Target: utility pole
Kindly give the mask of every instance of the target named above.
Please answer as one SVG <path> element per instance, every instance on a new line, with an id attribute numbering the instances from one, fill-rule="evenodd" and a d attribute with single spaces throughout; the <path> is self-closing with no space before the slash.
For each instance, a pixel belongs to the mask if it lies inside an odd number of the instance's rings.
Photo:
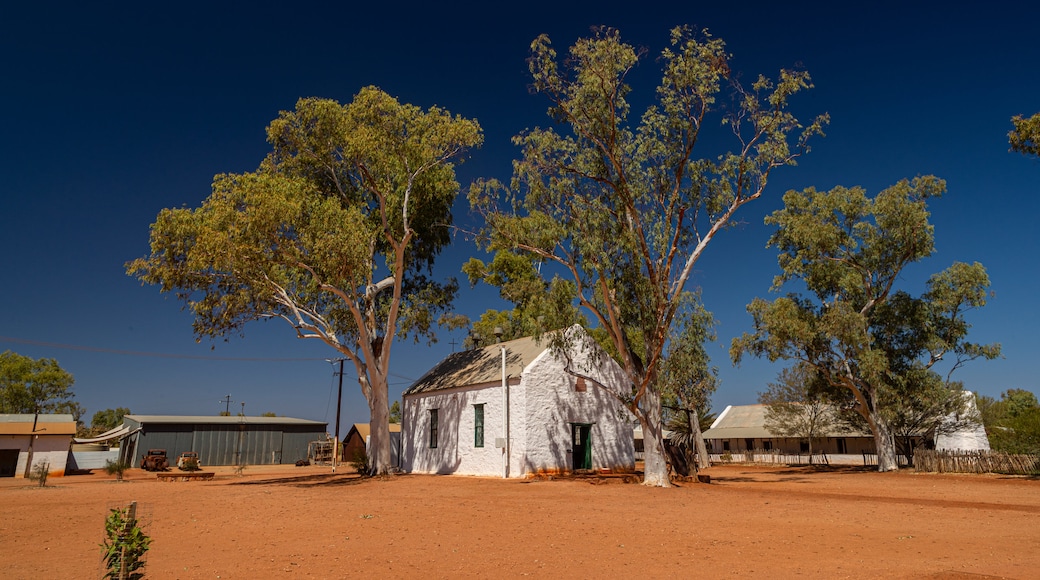
<path id="1" fill-rule="evenodd" d="M 339 361 L 339 369 L 338 373 L 339 377 L 339 383 L 337 401 L 337 408 L 335 430 L 334 437 L 335 441 L 333 450 L 334 454 L 333 461 L 333 473 L 335 473 L 339 458 L 339 446 L 340 442 L 339 438 L 340 428 L 341 408 L 342 390 L 344 366 L 344 359 L 340 358 Z"/>
<path id="2" fill-rule="evenodd" d="M 27 453 L 25 469 L 23 477 L 28 480 L 31 475 L 31 470 L 33 455 L 34 440 L 36 439 L 39 412 L 41 412 L 38 405 L 35 410 L 34 419 L 29 441 Z"/>
<path id="3" fill-rule="evenodd" d="M 230 403 L 233 402 L 229 393 L 228 395 L 218 401 L 226 404 L 226 408 L 225 415 L 230 416 Z"/>

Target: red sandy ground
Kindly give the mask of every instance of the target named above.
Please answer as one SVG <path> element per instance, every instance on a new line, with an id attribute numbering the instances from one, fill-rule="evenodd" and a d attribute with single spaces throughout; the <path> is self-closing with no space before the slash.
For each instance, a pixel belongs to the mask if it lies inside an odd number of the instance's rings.
<path id="1" fill-rule="evenodd" d="M 483 478 L 409 475 L 367 480 L 321 467 L 249 467 L 242 478 L 220 467 L 213 481 L 157 482 L 154 475 L 132 469 L 125 483 L 103 474 L 51 478 L 45 489 L 21 479 L 0 479 L 0 578 L 98 578 L 99 546 L 108 507 L 136 499 L 154 542 L 145 568 L 149 578 L 219 578 L 223 579 L 401 577 L 446 578 L 468 577 L 669 578 L 695 577 L 926 578 L 1040 578 L 1040 480 L 994 476 L 964 476 L 728 466 L 708 469 L 712 484 L 684 483 L 673 489 L 648 488 L 641 485 L 568 480 L 517 481 Z"/>

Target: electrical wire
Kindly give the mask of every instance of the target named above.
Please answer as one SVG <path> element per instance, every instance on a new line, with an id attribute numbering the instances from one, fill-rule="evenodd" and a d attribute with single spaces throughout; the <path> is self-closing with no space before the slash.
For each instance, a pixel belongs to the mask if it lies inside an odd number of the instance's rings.
<path id="1" fill-rule="evenodd" d="M 286 358 L 264 357 L 230 357 L 195 355 L 162 353 L 143 351 L 133 351 L 67 344 L 16 338 L 12 337 L 0 336 L 0 342 L 6 342 L 60 349 L 141 357 L 219 361 L 262 362 L 304 362 L 329 361 L 325 358 Z M 416 379 L 390 371 L 389 376 L 413 383 Z"/>

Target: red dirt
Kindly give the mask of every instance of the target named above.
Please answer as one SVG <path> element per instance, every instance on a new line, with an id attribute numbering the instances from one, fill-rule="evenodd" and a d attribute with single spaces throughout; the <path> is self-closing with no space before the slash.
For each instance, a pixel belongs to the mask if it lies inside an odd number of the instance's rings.
<path id="1" fill-rule="evenodd" d="M 600 486 L 597 480 L 510 481 L 471 477 L 403 476 L 366 480 L 320 467 L 249 467 L 242 478 L 221 467 L 211 481 L 157 482 L 154 475 L 133 469 L 124 483 L 103 474 L 52 478 L 42 490 L 21 479 L 0 479 L 0 578 L 97 578 L 104 519 L 109 507 L 136 499 L 154 543 L 145 567 L 149 578 L 181 578 L 514 577 L 524 576 L 665 578 L 688 577 L 964 578 L 995 577 L 1028 579 L 1040 577 L 1040 480 L 994 476 L 965 476 L 717 465 L 709 470 L 712 484 L 683 483 L 676 489 L 656 489 L 612 480 Z"/>

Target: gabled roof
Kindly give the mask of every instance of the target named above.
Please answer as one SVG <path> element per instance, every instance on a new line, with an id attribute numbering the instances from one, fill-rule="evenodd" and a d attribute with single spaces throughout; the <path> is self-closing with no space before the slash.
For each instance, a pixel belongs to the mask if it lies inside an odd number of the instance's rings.
<path id="1" fill-rule="evenodd" d="M 436 365 L 404 392 L 404 396 L 422 393 L 427 393 L 449 388 L 494 384 L 502 381 L 502 366 L 501 349 L 506 348 L 506 374 L 508 378 L 519 378 L 523 370 L 538 356 L 548 348 L 551 340 L 550 336 L 544 335 L 539 339 L 528 337 L 491 345 L 486 347 L 453 353 Z"/>
<path id="2" fill-rule="evenodd" d="M 356 423 L 352 425 L 352 431 L 357 431 L 362 440 L 369 437 L 371 431 L 369 423 Z M 397 433 L 401 432 L 401 423 L 389 423 L 389 432 L 393 433 Z M 349 431 L 348 436 L 349 438 Z"/>
<path id="3" fill-rule="evenodd" d="M 702 434 L 705 439 L 736 439 L 753 438 L 764 439 L 775 438 L 784 436 L 774 434 L 765 427 L 765 418 L 767 405 L 751 405 L 728 406 L 713 423 L 711 427 Z M 829 437 L 871 437 L 870 433 L 833 428 L 820 436 Z"/>
<path id="4" fill-rule="evenodd" d="M 709 429 L 703 433 L 703 437 L 707 439 L 774 438 L 773 434 L 764 427 L 766 405 L 744 405 L 742 406 L 729 406 L 718 416 Z"/>

